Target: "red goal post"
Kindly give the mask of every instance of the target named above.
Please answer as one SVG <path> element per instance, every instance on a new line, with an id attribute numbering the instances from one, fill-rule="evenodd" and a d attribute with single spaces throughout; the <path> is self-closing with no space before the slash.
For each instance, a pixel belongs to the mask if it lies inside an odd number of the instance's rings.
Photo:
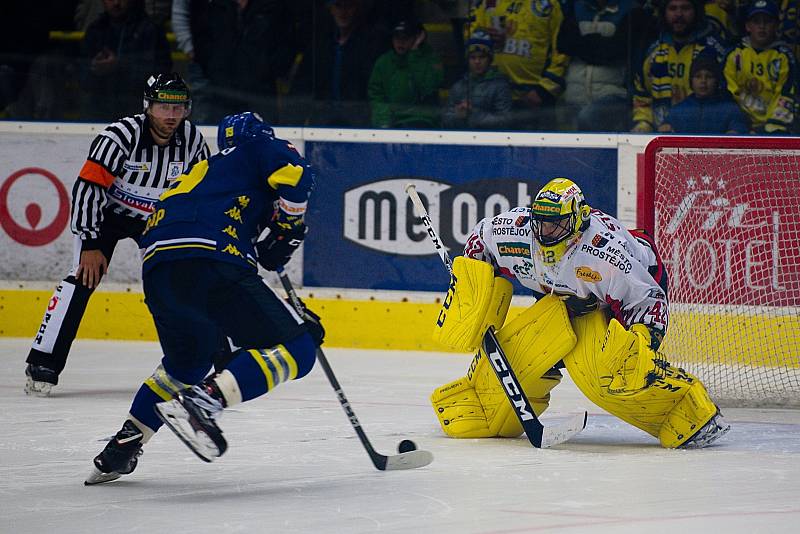
<path id="1" fill-rule="evenodd" d="M 670 136 L 654 138 L 645 149 L 643 178 L 637 206 L 637 224 L 653 234 L 669 273 L 670 325 L 662 350 L 671 362 L 696 374 L 706 383 L 713 397 L 724 404 L 800 404 L 800 138 L 730 137 L 685 137 Z"/>

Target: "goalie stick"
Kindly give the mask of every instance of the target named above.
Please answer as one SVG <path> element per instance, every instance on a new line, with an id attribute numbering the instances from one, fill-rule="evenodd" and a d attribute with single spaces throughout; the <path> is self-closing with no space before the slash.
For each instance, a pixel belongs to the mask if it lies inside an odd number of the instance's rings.
<path id="1" fill-rule="evenodd" d="M 316 357 L 335 392 L 339 401 L 358 437 L 368 454 L 376 469 L 384 471 L 389 470 L 403 470 L 423 467 L 433 462 L 433 455 L 429 451 L 416 449 L 416 444 L 409 440 L 402 440 L 398 446 L 399 454 L 386 456 L 377 452 L 372 446 L 342 389 L 322 349 L 318 347 L 316 351 Z M 292 305 L 299 315 L 304 316 L 303 305 L 283 267 L 279 267 L 276 272 Z"/>
<path id="2" fill-rule="evenodd" d="M 482 339 L 482 347 L 505 393 L 531 444 L 537 448 L 548 448 L 568 440 L 585 428 L 588 412 L 578 414 L 561 424 L 544 426 L 536 415 L 530 402 L 525 394 L 496 337 L 493 327 L 489 326 Z M 452 274 L 452 262 L 443 243 L 434 228 L 428 213 L 417 192 L 414 184 L 407 184 L 406 190 L 436 250 L 449 273 Z"/>

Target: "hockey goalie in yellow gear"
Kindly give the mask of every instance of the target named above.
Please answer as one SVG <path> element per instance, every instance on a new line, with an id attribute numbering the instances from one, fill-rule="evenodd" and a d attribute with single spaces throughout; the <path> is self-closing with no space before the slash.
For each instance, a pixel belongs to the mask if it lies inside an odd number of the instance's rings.
<path id="1" fill-rule="evenodd" d="M 538 417 L 548 408 L 551 390 L 560 383 L 564 367 L 580 391 L 599 407 L 657 438 L 663 447 L 705 447 L 723 435 L 730 428 L 698 378 L 670 364 L 657 352 L 668 324 L 667 277 L 653 241 L 645 233 L 627 230 L 613 217 L 587 206 L 580 188 L 570 180 L 557 177 L 540 190 L 530 207 L 520 207 L 479 222 L 466 244 L 464 256 L 454 259 L 451 282 L 434 328 L 434 339 L 451 350 L 476 351 L 488 327 L 496 328 L 499 343 Z M 479 350 L 465 376 L 437 388 L 430 398 L 443 431 L 449 436 L 463 438 L 519 436 L 524 431 L 486 356 Z M 511 277 L 543 297 L 510 322 L 505 321 L 512 294 Z"/>

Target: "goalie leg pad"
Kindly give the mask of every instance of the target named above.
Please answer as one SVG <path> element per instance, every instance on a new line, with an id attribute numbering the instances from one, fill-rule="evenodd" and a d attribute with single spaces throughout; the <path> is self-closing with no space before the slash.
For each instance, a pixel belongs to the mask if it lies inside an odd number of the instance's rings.
<path id="1" fill-rule="evenodd" d="M 488 263 L 461 256 L 454 260 L 449 289 L 444 299 L 434 328 L 433 339 L 452 350 L 472 352 L 480 345 L 483 334 L 490 325 L 496 328 L 504 322 L 514 289 L 509 281 L 501 277 L 495 277 L 493 267 Z"/>
<path id="2" fill-rule="evenodd" d="M 710 398 L 706 389 L 699 380 L 695 380 L 683 398 L 674 406 L 665 419 L 659 431 L 659 439 L 662 446 L 666 448 L 678 448 L 695 436 L 718 412 L 718 408 Z"/>
<path id="3" fill-rule="evenodd" d="M 558 297 L 548 295 L 538 301 L 500 329 L 497 333 L 497 338 L 503 349 L 511 366 L 524 388 L 526 379 L 532 376 L 536 378 L 542 377 L 560 360 L 574 348 L 577 338 L 572 328 L 565 305 Z"/>
<path id="4" fill-rule="evenodd" d="M 697 377 L 671 365 L 639 339 L 639 334 L 628 332 L 619 325 L 621 331 L 609 325 L 603 313 L 599 311 L 573 320 L 573 326 L 579 340 L 573 351 L 564 358 L 566 368 L 576 385 L 587 398 L 606 411 L 657 438 L 664 447 L 677 447 L 690 438 L 694 427 L 698 430 L 714 416 L 716 408 L 708 397 L 704 387 Z"/>
<path id="5" fill-rule="evenodd" d="M 539 301 L 501 329 L 496 335 L 505 354 L 536 414 L 541 415 L 549 405 L 549 393 L 561 380 L 561 373 L 552 367 L 574 347 L 576 339 L 563 303 L 557 298 L 549 296 Z M 466 376 L 438 388 L 430 397 L 444 432 L 453 437 L 515 437 L 522 434 L 523 429 L 488 359 L 481 350 L 473 359 Z"/>
<path id="6" fill-rule="evenodd" d="M 452 382 L 444 385 L 433 392 L 430 399 L 442 429 L 448 436 L 456 438 L 477 438 L 492 437 L 487 419 L 480 401 L 474 388 L 466 377 L 462 377 Z"/>
<path id="7" fill-rule="evenodd" d="M 522 434 L 523 430 L 499 383 L 495 380 L 497 387 L 490 390 L 482 390 L 480 395 L 467 377 L 462 377 L 435 390 L 430 399 L 442 429 L 448 436 L 456 438 L 516 437 Z M 540 416 L 549 406 L 550 390 L 560 383 L 562 376 L 558 369 L 552 369 L 547 375 L 535 380 L 530 380 L 523 387 L 535 413 Z M 478 365 L 484 368 L 489 365 L 487 358 L 481 354 L 475 357 L 481 362 L 488 362 Z M 484 370 L 493 373 L 490 368 Z"/>

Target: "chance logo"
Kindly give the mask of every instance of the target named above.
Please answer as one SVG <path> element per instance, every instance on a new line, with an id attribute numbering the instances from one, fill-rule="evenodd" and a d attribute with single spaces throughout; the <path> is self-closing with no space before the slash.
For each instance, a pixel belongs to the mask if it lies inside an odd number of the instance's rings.
<path id="1" fill-rule="evenodd" d="M 530 247 L 526 243 L 516 242 L 509 243 L 498 243 L 498 251 L 501 256 L 510 256 L 527 258 L 531 257 Z"/>
<path id="2" fill-rule="evenodd" d="M 30 167 L 18 170 L 9 176 L 0 188 L 0 225 L 14 241 L 29 246 L 42 246 L 54 241 L 62 232 L 69 222 L 70 200 L 67 192 L 63 185 L 54 174 L 42 168 Z M 42 218 L 42 209 L 39 204 L 32 202 L 26 205 L 24 212 L 27 224 L 26 228 L 13 219 L 9 207 L 9 194 L 12 186 L 19 180 L 29 175 L 42 175 L 54 186 L 58 196 L 58 206 L 56 214 L 52 222 L 44 228 L 38 228 Z"/>

